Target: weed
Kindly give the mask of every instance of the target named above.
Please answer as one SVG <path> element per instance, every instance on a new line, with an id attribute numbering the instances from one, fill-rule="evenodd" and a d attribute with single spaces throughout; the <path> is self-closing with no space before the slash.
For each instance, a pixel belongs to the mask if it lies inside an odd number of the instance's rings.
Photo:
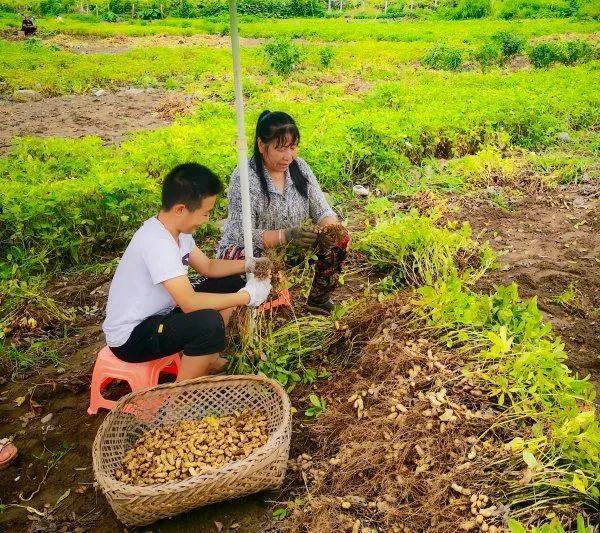
<path id="1" fill-rule="evenodd" d="M 526 41 L 524 37 L 512 31 L 502 31 L 493 34 L 491 37 L 491 41 L 499 47 L 502 62 L 505 62 L 523 51 L 525 46 Z"/>
<path id="2" fill-rule="evenodd" d="M 561 63 L 568 65 L 573 65 L 579 63 L 585 63 L 591 61 L 594 55 L 594 48 L 589 42 L 578 39 L 577 40 L 565 41 L 558 45 L 557 58 Z"/>
<path id="3" fill-rule="evenodd" d="M 281 38 L 277 38 L 272 42 L 264 45 L 264 49 L 267 56 L 267 61 L 276 73 L 283 76 L 289 76 L 300 64 L 304 55 L 299 47 L 293 43 L 291 39 Z"/>
<path id="4" fill-rule="evenodd" d="M 552 63 L 559 62 L 568 65 L 573 65 L 579 63 L 585 63 L 591 61 L 594 56 L 594 49 L 592 45 L 585 41 L 577 39 L 577 40 L 564 41 L 556 43 L 540 43 L 533 46 L 529 52 L 529 57 L 533 65 L 537 68 L 548 68 Z"/>
<path id="5" fill-rule="evenodd" d="M 37 367 L 39 368 L 45 365 L 50 364 L 58 366 L 63 359 L 56 347 L 56 343 L 51 341 L 43 341 L 39 340 L 33 342 L 27 347 L 21 349 L 7 343 L 0 344 L 0 365 L 12 370 L 12 377 L 18 376 L 31 369 Z"/>
<path id="6" fill-rule="evenodd" d="M 577 296 L 578 291 L 577 291 L 575 283 L 571 282 L 568 286 L 564 291 L 557 296 L 551 299 L 553 302 L 562 305 L 572 304 L 575 300 Z"/>
<path id="7" fill-rule="evenodd" d="M 556 47 L 548 43 L 540 43 L 533 46 L 528 53 L 529 58 L 535 68 L 547 68 L 558 59 Z"/>
<path id="8" fill-rule="evenodd" d="M 425 54 L 421 60 L 421 63 L 425 66 L 429 68 L 454 71 L 461 68 L 463 59 L 462 58 L 463 54 L 461 50 L 442 43 L 438 43 Z"/>
<path id="9" fill-rule="evenodd" d="M 494 65 L 500 63 L 501 59 L 501 52 L 499 48 L 494 42 L 488 42 L 481 45 L 473 54 L 473 58 L 479 62 L 482 70 L 484 72 Z"/>
<path id="10" fill-rule="evenodd" d="M 459 0 L 458 5 L 449 12 L 449 17 L 456 20 L 473 19 L 481 19 L 491 12 L 491 0 Z"/>
<path id="11" fill-rule="evenodd" d="M 326 400 L 314 394 L 308 396 L 309 406 L 305 411 L 305 415 L 307 418 L 316 419 L 323 415 L 327 407 Z"/>
<path id="12" fill-rule="evenodd" d="M 276 520 L 283 520 L 287 517 L 289 512 L 287 508 L 288 507 L 282 507 L 275 509 L 273 512 L 273 518 Z"/>
<path id="13" fill-rule="evenodd" d="M 364 206 L 364 211 L 368 218 L 372 220 L 377 220 L 388 214 L 393 211 L 394 205 L 387 197 L 381 196 L 383 197 L 374 198 L 370 199 L 368 203 Z"/>
<path id="14" fill-rule="evenodd" d="M 325 47 L 321 48 L 319 52 L 320 62 L 322 66 L 327 67 L 331 66 L 333 59 L 335 56 L 335 49 L 329 45 Z"/>

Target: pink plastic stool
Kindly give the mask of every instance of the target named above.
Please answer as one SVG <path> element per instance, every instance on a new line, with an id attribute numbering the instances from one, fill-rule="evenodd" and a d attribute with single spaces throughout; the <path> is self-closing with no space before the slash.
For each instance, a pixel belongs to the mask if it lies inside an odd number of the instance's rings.
<path id="1" fill-rule="evenodd" d="M 278 296 L 277 298 L 266 302 L 262 304 L 258 309 L 262 311 L 266 311 L 282 306 L 291 307 L 291 296 L 289 290 L 283 289 L 276 292 Z"/>
<path id="2" fill-rule="evenodd" d="M 180 365 L 180 354 L 175 354 L 155 360 L 143 363 L 128 363 L 120 360 L 113 354 L 109 347 L 105 346 L 98 354 L 94 367 L 90 392 L 90 405 L 87 411 L 90 415 L 97 413 L 99 408 L 105 408 L 111 410 L 117 402 L 103 398 L 102 392 L 109 383 L 116 380 L 125 381 L 129 384 L 132 391 L 157 385 L 160 373 L 163 372 L 177 376 Z"/>

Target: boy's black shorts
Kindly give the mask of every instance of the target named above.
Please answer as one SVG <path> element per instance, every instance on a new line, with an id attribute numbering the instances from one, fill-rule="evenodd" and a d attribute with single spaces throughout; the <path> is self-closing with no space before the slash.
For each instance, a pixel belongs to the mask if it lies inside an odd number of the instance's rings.
<path id="1" fill-rule="evenodd" d="M 219 311 L 207 309 L 183 313 L 180 308 L 176 308 L 167 315 L 152 315 L 135 327 L 126 343 L 118 347 L 111 347 L 112 352 L 120 359 L 127 362 L 144 362 L 160 358 L 180 352 L 188 356 L 199 356 L 213 354 L 224 350 L 226 341 L 226 334 L 225 325 Z M 244 286 L 244 279 L 240 276 L 236 275 L 223 278 L 205 280 L 194 284 L 194 289 L 198 292 L 221 293 L 231 293 L 236 292 Z"/>

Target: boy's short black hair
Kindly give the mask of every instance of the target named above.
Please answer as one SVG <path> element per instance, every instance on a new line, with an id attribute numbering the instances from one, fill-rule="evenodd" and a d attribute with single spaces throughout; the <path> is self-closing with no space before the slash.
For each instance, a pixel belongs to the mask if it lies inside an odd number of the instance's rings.
<path id="1" fill-rule="evenodd" d="M 177 166 L 171 170 L 164 180 L 162 188 L 162 209 L 166 211 L 170 210 L 175 204 L 184 204 L 188 210 L 193 211 L 199 207 L 203 199 L 207 197 L 214 196 L 222 192 L 223 186 L 218 176 L 205 166 L 195 163 L 185 163 Z"/>

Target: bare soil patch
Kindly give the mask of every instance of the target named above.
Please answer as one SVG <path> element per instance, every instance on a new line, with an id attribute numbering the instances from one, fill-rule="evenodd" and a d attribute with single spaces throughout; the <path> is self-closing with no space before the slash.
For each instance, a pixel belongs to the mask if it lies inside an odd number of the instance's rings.
<path id="1" fill-rule="evenodd" d="M 230 37 L 218 35 L 194 35 L 190 36 L 174 35 L 154 35 L 139 37 L 117 36 L 105 38 L 94 37 L 74 36 L 63 34 L 59 34 L 48 38 L 47 42 L 58 45 L 61 49 L 80 54 L 119 54 L 135 48 L 156 47 L 182 47 L 199 46 L 221 48 L 230 48 Z M 266 39 L 250 38 L 241 38 L 241 46 L 256 46 L 263 43 Z"/>
<path id="2" fill-rule="evenodd" d="M 146 90 L 129 88 L 115 92 L 100 91 L 99 95 L 71 95 L 48 98 L 39 101 L 21 102 L 0 101 L 0 155 L 10 150 L 12 138 L 16 136 L 52 136 L 77 138 L 89 135 L 97 135 L 108 144 L 118 144 L 123 140 L 127 133 L 132 131 L 153 129 L 168 125 L 176 113 L 164 113 L 165 102 L 171 102 L 176 95 L 155 90 Z M 192 107 L 179 108 L 182 113 L 189 111 Z M 184 95 L 179 95 L 181 101 L 185 100 Z"/>
<path id="3" fill-rule="evenodd" d="M 493 247 L 506 253 L 500 259 L 501 269 L 486 276 L 482 281 L 488 287 L 495 283 L 517 282 L 522 296 L 527 297 L 537 296 L 540 308 L 551 322 L 564 341 L 569 354 L 569 365 L 582 376 L 589 374 L 600 393 L 600 338 L 598 334 L 600 321 L 600 235 L 597 228 L 597 216 L 600 204 L 600 184 L 591 183 L 561 188 L 553 192 L 529 195 L 518 205 L 509 211 L 501 209 L 480 198 L 461 198 L 459 217 L 470 222 L 475 232 L 490 240 Z M 564 302 L 565 291 L 572 292 L 574 298 L 567 296 Z"/>

